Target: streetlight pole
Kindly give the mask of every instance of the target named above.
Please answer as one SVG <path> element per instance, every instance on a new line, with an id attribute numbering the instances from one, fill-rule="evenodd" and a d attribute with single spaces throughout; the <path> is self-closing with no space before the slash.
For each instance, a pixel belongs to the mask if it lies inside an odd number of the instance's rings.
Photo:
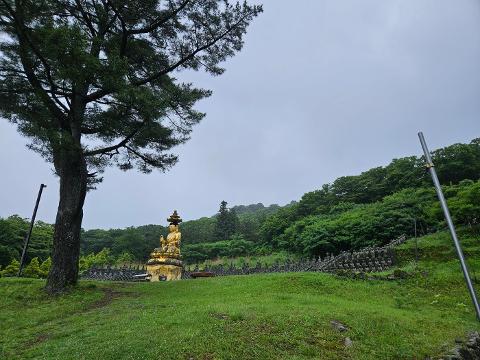
<path id="1" fill-rule="evenodd" d="M 40 187 L 37 198 L 33 213 L 31 220 L 29 229 L 27 234 L 25 240 L 18 272 L 18 275 L 20 278 L 24 264 L 25 259 L 27 250 L 29 243 L 35 220 L 39 204 L 43 190 L 46 186 L 47 185 L 41 184 Z"/>
<path id="2" fill-rule="evenodd" d="M 477 318 L 480 322 L 480 308 L 475 290 L 472 283 L 462 249 L 456 233 L 455 227 L 452 220 L 447 203 L 446 201 L 432 161 L 431 156 L 422 132 L 418 132 L 418 136 L 425 156 L 426 166 L 432 178 L 436 190 L 437 196 L 439 200 L 453 240 L 467 286 L 476 312 Z"/>

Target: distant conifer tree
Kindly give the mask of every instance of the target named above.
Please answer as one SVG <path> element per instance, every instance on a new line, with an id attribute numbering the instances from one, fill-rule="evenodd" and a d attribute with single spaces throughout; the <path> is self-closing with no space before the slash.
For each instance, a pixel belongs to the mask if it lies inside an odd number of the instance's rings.
<path id="1" fill-rule="evenodd" d="M 227 201 L 222 201 L 216 218 L 215 237 L 218 240 L 228 240 L 232 235 L 236 233 L 238 225 L 238 217 L 234 209 L 227 209 Z"/>

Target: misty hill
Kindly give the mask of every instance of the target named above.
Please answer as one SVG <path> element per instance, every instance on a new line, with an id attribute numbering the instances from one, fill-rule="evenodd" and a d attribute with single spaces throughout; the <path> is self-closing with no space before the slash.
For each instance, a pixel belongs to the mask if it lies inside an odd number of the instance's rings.
<path id="1" fill-rule="evenodd" d="M 431 180 L 425 170 L 423 157 L 411 156 L 393 160 L 388 165 L 372 168 L 358 175 L 340 177 L 330 184 L 325 184 L 318 189 L 304 194 L 301 199 L 286 206 L 256 204 L 227 207 L 224 216 L 229 217 L 228 229 L 219 229 L 218 214 L 182 223 L 182 250 L 187 263 L 198 262 L 219 257 L 269 254 L 279 251 L 286 251 L 302 256 L 309 257 L 372 245 L 380 245 L 402 234 L 412 235 L 413 229 L 413 219 L 417 219 L 419 231 L 425 234 L 444 228 L 442 216 L 437 204 Z M 475 225 L 480 217 L 480 193 L 478 180 L 480 176 L 480 139 L 474 139 L 468 144 L 455 144 L 433 151 L 433 158 L 440 180 L 445 186 L 445 192 L 457 224 Z M 104 248 L 109 248 L 113 259 L 122 255 L 137 261 L 144 261 L 151 249 L 157 246 L 160 234 L 166 235 L 166 227 L 159 225 L 145 225 L 145 226 L 106 230 L 98 229 L 83 231 L 81 247 L 83 255 L 100 251 Z M 19 257 L 23 238 L 28 226 L 27 222 L 17 217 L 0 220 L 0 265 L 8 264 L 11 259 Z M 52 229 L 50 225 L 38 222 L 33 234 L 30 256 L 44 259 L 50 249 Z"/>

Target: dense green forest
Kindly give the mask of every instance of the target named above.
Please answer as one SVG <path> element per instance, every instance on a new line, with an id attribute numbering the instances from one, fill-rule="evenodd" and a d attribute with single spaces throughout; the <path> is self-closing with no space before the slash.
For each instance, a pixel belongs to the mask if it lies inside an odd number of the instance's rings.
<path id="1" fill-rule="evenodd" d="M 386 166 L 373 168 L 358 175 L 340 177 L 330 184 L 323 185 L 321 189 L 306 193 L 300 200 L 282 207 L 275 205 L 266 207 L 262 204 L 229 207 L 223 200 L 216 215 L 182 223 L 182 250 L 185 261 L 191 263 L 222 257 L 267 254 L 282 250 L 309 257 L 372 245 L 383 244 L 402 234 L 413 235 L 415 220 L 420 233 L 431 233 L 445 226 L 429 175 L 425 170 L 423 158 L 412 156 L 394 160 Z M 480 139 L 476 139 L 467 144 L 456 144 L 433 151 L 433 159 L 456 223 L 463 225 L 475 225 L 480 220 Z M 138 227 L 104 230 L 99 229 L 83 231 L 81 247 L 84 265 L 133 261 L 144 261 L 152 249 L 158 245 L 160 235 L 166 235 L 167 228 L 159 225 L 147 225 Z M 28 221 L 17 216 L 0 219 L 0 265 L 4 266 L 20 257 L 22 242 L 28 228 Z M 48 258 L 53 229 L 49 224 L 37 222 L 33 232 L 29 256 L 29 260 L 36 257 L 43 261 Z M 97 261 L 93 254 L 99 254 Z"/>
<path id="2" fill-rule="evenodd" d="M 272 205 L 266 208 L 262 203 L 245 206 L 236 206 L 228 209 L 225 202 L 223 209 L 217 215 L 183 222 L 181 226 L 182 230 L 182 249 L 186 262 L 193 262 L 213 258 L 219 256 L 232 256 L 245 255 L 252 252 L 256 242 L 260 239 L 260 228 L 266 218 L 279 209 L 279 205 Z M 129 227 L 125 229 L 95 229 L 82 231 L 81 254 L 85 256 L 93 253 L 98 254 L 104 249 L 108 249 L 109 256 L 107 260 L 100 256 L 101 261 L 96 264 L 107 264 L 123 263 L 129 260 L 133 262 L 142 262 L 146 260 L 152 249 L 159 246 L 159 235 L 167 236 L 167 227 L 159 225 L 145 225 L 137 227 Z M 4 219 L 0 218 L 0 266 L 4 266 L 10 263 L 12 259 L 19 259 L 21 254 L 24 239 L 28 231 L 29 223 L 27 219 L 23 219 L 16 214 Z M 33 231 L 27 258 L 27 262 L 36 257 L 43 261 L 49 257 L 53 233 L 53 226 L 42 222 L 37 222 Z M 224 223 L 218 223 L 217 219 L 227 218 Z M 222 238 L 226 234 L 228 238 Z"/>

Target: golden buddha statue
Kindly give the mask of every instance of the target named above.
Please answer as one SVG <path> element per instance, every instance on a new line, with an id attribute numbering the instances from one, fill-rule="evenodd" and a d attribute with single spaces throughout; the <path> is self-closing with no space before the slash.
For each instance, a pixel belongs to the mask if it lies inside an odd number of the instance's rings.
<path id="1" fill-rule="evenodd" d="M 162 236 L 160 238 L 160 247 L 153 250 L 147 263 L 147 271 L 151 276 L 151 281 L 158 281 L 162 278 L 166 278 L 166 280 L 177 280 L 181 278 L 182 268 L 181 254 L 180 252 L 181 234 L 179 230 L 179 224 L 182 220 L 175 209 L 173 214 L 166 220 L 170 222 L 169 229 L 169 233 L 166 239 Z"/>
<path id="2" fill-rule="evenodd" d="M 169 227 L 169 233 L 165 241 L 162 236 L 160 240 L 162 244 L 162 251 L 169 254 L 171 256 L 178 258 L 180 257 L 180 248 L 181 234 L 179 230 L 179 225 L 175 225 L 171 224 Z"/>

